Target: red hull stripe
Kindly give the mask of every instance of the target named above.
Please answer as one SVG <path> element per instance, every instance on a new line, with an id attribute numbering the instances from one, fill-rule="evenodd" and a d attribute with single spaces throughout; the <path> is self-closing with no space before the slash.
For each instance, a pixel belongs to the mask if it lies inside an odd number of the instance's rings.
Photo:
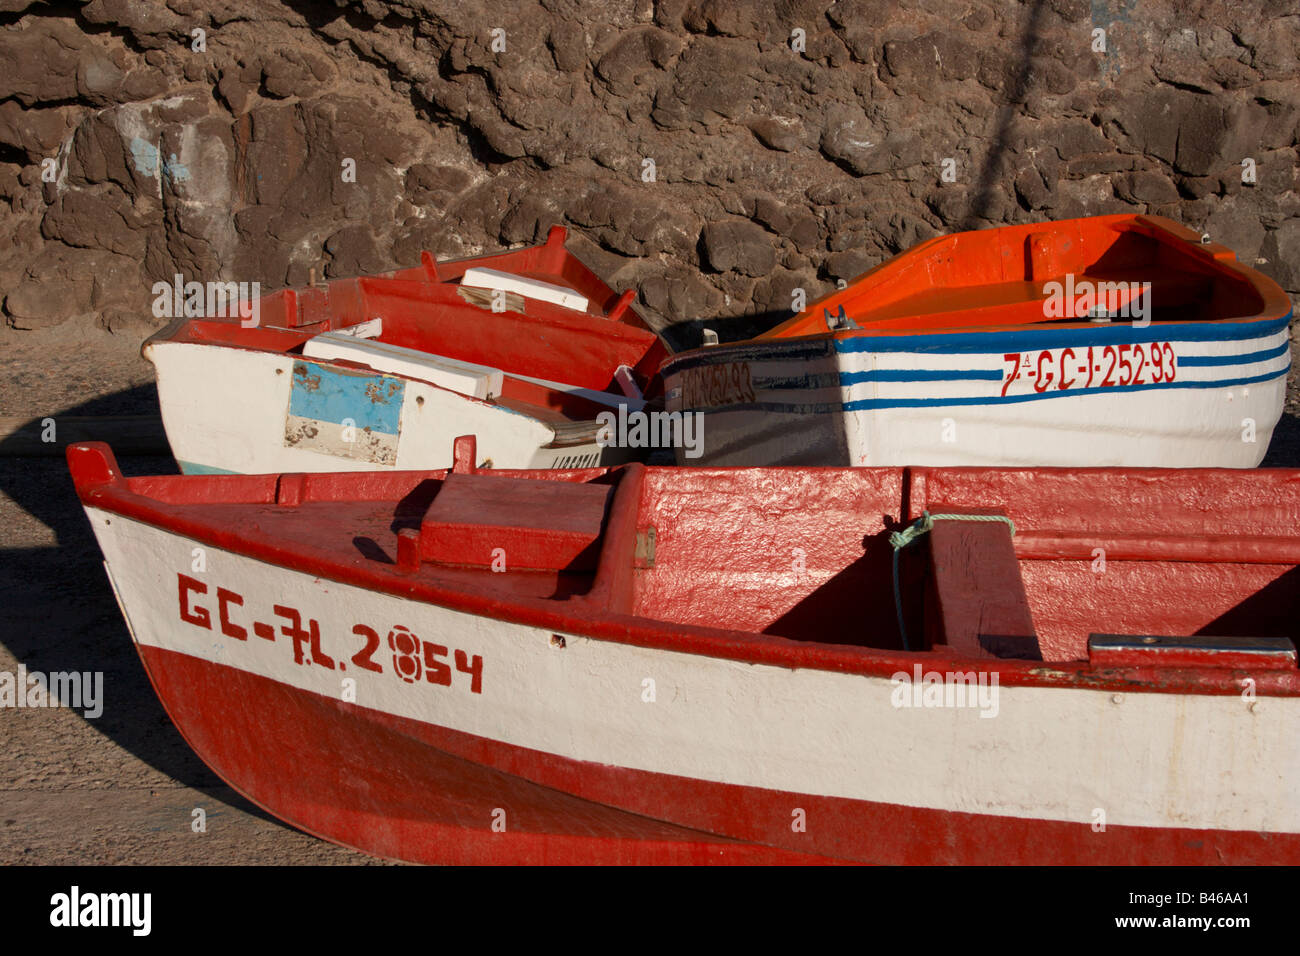
<path id="1" fill-rule="evenodd" d="M 478 764 L 430 746 L 437 728 L 305 692 L 265 678 L 170 651 L 137 645 L 156 692 L 189 745 L 233 788 L 280 819 L 314 835 L 382 858 L 432 864 L 788 864 L 837 862 L 779 849 L 751 845 L 686 829 L 590 802 Z"/>
<path id="2" fill-rule="evenodd" d="M 138 648 L 158 695 L 189 743 L 222 778 L 270 813 L 315 835 L 383 857 L 429 863 L 591 864 L 596 863 L 800 863 L 851 861 L 890 864 L 1300 864 L 1300 834 L 1107 826 L 1098 833 L 1087 819 L 1074 823 L 944 811 L 744 787 L 572 760 L 348 704 L 194 657 L 147 646 Z"/>

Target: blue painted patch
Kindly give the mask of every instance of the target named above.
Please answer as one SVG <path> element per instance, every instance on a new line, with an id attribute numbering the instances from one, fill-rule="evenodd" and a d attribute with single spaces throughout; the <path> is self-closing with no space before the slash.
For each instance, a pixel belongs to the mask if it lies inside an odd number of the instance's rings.
<path id="1" fill-rule="evenodd" d="M 162 157 L 158 147 L 140 137 L 134 137 L 129 146 L 135 168 L 138 173 L 156 179 L 160 174 L 171 181 L 182 181 L 190 178 L 190 173 L 187 166 L 180 162 L 176 154 L 172 153 L 169 159 Z"/>
<path id="2" fill-rule="evenodd" d="M 189 178 L 190 174 L 188 168 L 183 164 L 179 162 L 177 155 L 173 153 L 170 158 L 163 161 L 162 171 L 164 176 L 170 180 L 175 181 L 181 181 Z"/>
<path id="3" fill-rule="evenodd" d="M 205 465 L 198 464 L 178 459 L 177 463 L 182 474 L 187 475 L 222 475 L 237 474 L 237 472 Z"/>
<path id="4" fill-rule="evenodd" d="M 134 137 L 130 144 L 130 149 L 136 170 L 143 175 L 150 177 L 156 177 L 159 166 L 159 151 L 156 146 L 139 137 Z"/>
<path id="5" fill-rule="evenodd" d="M 347 418 L 359 430 L 369 429 L 374 432 L 396 436 L 399 431 L 400 412 L 404 397 L 404 380 L 392 376 L 348 370 L 304 361 L 295 361 L 293 368 L 289 407 L 289 414 L 318 421 L 343 425 Z"/>

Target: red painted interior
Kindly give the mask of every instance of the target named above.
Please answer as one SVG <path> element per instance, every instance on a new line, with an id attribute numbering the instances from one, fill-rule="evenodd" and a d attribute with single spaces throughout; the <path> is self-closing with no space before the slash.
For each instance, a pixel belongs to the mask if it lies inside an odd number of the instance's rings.
<path id="1" fill-rule="evenodd" d="M 1291 310 L 1287 294 L 1268 277 L 1237 262 L 1231 250 L 1217 243 L 1201 243 L 1199 235 L 1164 217 L 1126 214 L 1003 227 L 947 235 L 924 242 L 875 267 L 842 289 L 810 304 L 803 312 L 758 339 L 828 334 L 825 313 L 837 315 L 840 307 L 863 328 L 863 333 L 847 332 L 843 336 L 931 330 L 1008 327 L 1036 323 L 1070 324 L 1070 320 L 1044 318 L 1045 284 L 1073 274 L 1076 287 L 1082 282 L 1151 282 L 1152 322 L 1268 319 L 1285 317 Z"/>
<path id="2" fill-rule="evenodd" d="M 1129 681 L 1122 670 L 1094 671 L 1087 663 L 1087 637 L 1094 633 L 1148 635 L 1299 636 L 1297 565 L 1249 552 L 1252 534 L 1294 538 L 1300 506 L 1300 472 L 1291 470 L 951 469 L 681 469 L 634 466 L 566 472 L 497 472 L 485 477 L 600 485 L 615 482 L 593 572 L 557 553 L 549 569 L 505 571 L 426 559 L 413 571 L 396 565 L 398 531 L 418 529 L 444 485 L 445 472 L 293 475 L 291 504 L 276 500 L 286 476 L 243 476 L 120 478 L 106 446 L 94 443 L 69 447 L 69 463 L 84 503 L 138 518 L 238 553 L 371 589 L 560 631 L 755 662 L 888 674 L 923 658 L 902 652 L 894 611 L 889 534 L 923 511 L 990 510 L 1009 515 L 1026 537 L 1066 530 L 1080 534 L 1145 536 L 1157 558 L 1109 555 L 1103 572 L 1093 556 L 1049 558 L 1016 554 L 1043 658 L 1062 665 L 1048 670 L 1029 661 L 973 659 L 943 643 L 924 655 L 938 668 L 951 659 L 976 669 L 995 664 L 1003 683 L 1107 684 L 1137 689 L 1236 693 L 1240 677 L 1229 672 L 1170 668 Z M 902 588 L 909 634 L 920 637 L 936 611 L 925 598 L 933 564 L 924 539 L 902 555 Z M 482 548 L 519 532 L 501 525 L 499 501 L 474 519 L 473 508 L 456 512 L 461 530 Z M 1160 560 L 1159 543 L 1195 543 L 1206 536 L 1224 538 L 1226 551 L 1210 560 Z M 1259 675 L 1260 693 L 1300 694 L 1300 676 L 1294 668 Z M 543 506 L 532 511 L 541 539 L 573 525 L 557 513 L 551 528 Z M 482 473 L 457 476 L 472 483 Z"/>
<path id="3" fill-rule="evenodd" d="M 908 520 L 927 510 L 938 514 L 956 506 L 1001 510 L 1016 522 L 1021 571 L 1045 660 L 1079 659 L 1085 656 L 1089 633 L 1177 635 L 1278 636 L 1300 639 L 1300 586 L 1297 517 L 1300 512 L 1300 472 L 1294 470 L 1042 469 L 916 468 Z M 1060 536 L 1069 537 L 1068 558 L 1049 557 L 1041 542 Z M 1270 554 L 1259 539 L 1282 540 L 1291 552 Z M 1105 550 L 1104 572 L 1098 562 L 1097 547 Z"/>
<path id="4" fill-rule="evenodd" d="M 523 375 L 622 396 L 613 376 L 618 365 L 628 365 L 647 398 L 655 398 L 658 388 L 657 369 L 669 352 L 630 305 L 630 297 L 616 293 L 564 248 L 565 231 L 557 226 L 544 244 L 510 252 L 436 264 L 428 254 L 420 267 L 367 277 L 333 280 L 325 286 L 275 292 L 262 298 L 258 327 L 244 328 L 239 318 L 195 318 L 175 322 L 149 340 L 214 344 L 261 351 L 300 353 L 304 343 L 314 335 L 381 317 L 384 329 L 376 341 L 497 368 L 507 373 L 501 399 L 539 417 L 590 420 L 604 407 L 570 394 L 510 377 Z M 469 303 L 458 293 L 460 277 L 471 267 L 490 268 L 571 288 L 589 298 L 586 314 L 538 300 L 526 300 L 524 312 L 495 312 Z"/>
<path id="5" fill-rule="evenodd" d="M 464 361 L 487 365 L 509 372 L 597 390 L 613 390 L 613 372 L 620 364 L 635 368 L 658 343 L 656 334 L 595 315 L 579 313 L 547 302 L 527 299 L 525 314 L 507 311 L 498 313 L 466 303 L 456 285 L 369 278 L 358 279 L 366 316 L 381 316 L 384 321 L 379 341 L 402 347 L 431 352 Z"/>

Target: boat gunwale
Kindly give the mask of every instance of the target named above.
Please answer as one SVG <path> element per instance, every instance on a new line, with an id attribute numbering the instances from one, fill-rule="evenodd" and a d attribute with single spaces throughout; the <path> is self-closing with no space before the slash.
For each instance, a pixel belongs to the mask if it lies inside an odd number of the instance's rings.
<path id="1" fill-rule="evenodd" d="M 123 478 L 107 445 L 95 442 L 70 445 L 66 457 L 82 505 L 113 513 L 208 546 L 280 568 L 399 598 L 519 625 L 651 649 L 691 654 L 743 663 L 825 671 L 869 677 L 909 676 L 919 664 L 923 671 L 993 673 L 1006 686 L 1225 696 L 1242 693 L 1243 678 L 1252 678 L 1256 695 L 1300 698 L 1300 669 L 1256 669 L 1142 666 L 1098 668 L 1089 661 L 1050 662 L 962 657 L 930 651 L 905 651 L 794 640 L 776 635 L 675 622 L 606 609 L 594 601 L 612 597 L 609 581 L 632 569 L 631 555 L 622 570 L 603 546 L 591 594 L 568 598 L 562 610 L 541 599 L 504 599 L 498 595 L 413 580 L 389 565 L 379 570 L 340 557 L 337 553 L 311 545 L 287 543 L 262 530 L 234 531 L 185 514 L 185 508 L 133 490 L 132 483 L 144 480 Z M 544 476 L 551 480 L 579 480 L 621 471 L 624 477 L 638 473 L 637 465 L 555 472 L 528 470 L 493 470 L 495 476 L 524 478 Z M 179 480 L 211 487 L 276 476 L 185 476 Z M 391 477 L 407 476 L 412 482 L 446 477 L 450 469 L 386 472 Z M 326 473 L 320 476 L 345 483 L 365 479 L 366 473 Z"/>
<path id="2" fill-rule="evenodd" d="M 792 328 L 814 316 L 818 308 L 826 309 L 826 304 L 839 300 L 872 277 L 886 270 L 905 270 L 919 264 L 938 246 L 955 243 L 965 237 L 990 237 L 1011 232 L 1023 232 L 1027 235 L 1036 230 L 1050 231 L 1085 224 L 1098 229 L 1110 228 L 1118 235 L 1133 233 L 1145 235 L 1163 245 L 1202 260 L 1205 267 L 1248 285 L 1261 297 L 1260 309 L 1251 315 L 1203 320 L 1212 324 L 1265 319 L 1291 313 L 1290 298 L 1275 280 L 1238 260 L 1232 248 L 1209 241 L 1169 217 L 1143 213 L 1120 213 L 1035 223 L 1016 223 L 935 236 L 920 242 L 888 258 L 855 277 L 845 287 L 833 290 L 806 305 L 803 310 L 769 330 L 746 341 L 764 343 L 820 336 L 791 336 L 782 334 L 783 329 Z M 850 336 L 858 332 L 890 334 L 881 329 L 828 331 L 831 336 Z"/>

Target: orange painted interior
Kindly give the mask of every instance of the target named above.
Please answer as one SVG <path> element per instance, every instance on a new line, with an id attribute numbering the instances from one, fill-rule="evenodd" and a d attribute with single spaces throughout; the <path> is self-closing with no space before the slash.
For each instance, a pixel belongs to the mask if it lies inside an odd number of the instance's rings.
<path id="1" fill-rule="evenodd" d="M 826 312 L 836 317 L 841 307 L 866 333 L 932 331 L 1078 323 L 1077 319 L 1050 319 L 1044 316 L 1045 285 L 1072 275 L 1075 283 L 1151 283 L 1152 322 L 1284 317 L 1291 309 L 1284 292 L 1265 276 L 1236 262 L 1234 252 L 1160 216 L 1112 215 L 964 232 L 930 239 L 878 265 L 841 289 L 808 305 L 803 312 L 761 336 L 756 341 L 827 334 Z"/>

